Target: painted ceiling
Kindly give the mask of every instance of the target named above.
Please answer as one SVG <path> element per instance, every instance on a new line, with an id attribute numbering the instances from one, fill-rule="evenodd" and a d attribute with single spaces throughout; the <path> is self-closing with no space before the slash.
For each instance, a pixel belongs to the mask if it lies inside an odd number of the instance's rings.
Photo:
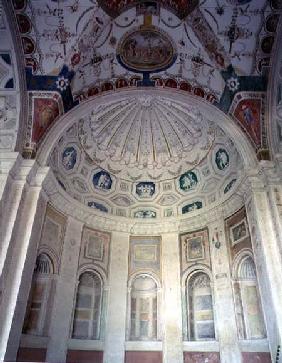
<path id="1" fill-rule="evenodd" d="M 26 69 L 26 79 L 29 98 L 30 119 L 23 142 L 25 151 L 33 155 L 47 129 L 62 115 L 86 99 L 94 97 L 104 92 L 118 91 L 122 88 L 153 87 L 167 87 L 195 95 L 211 103 L 232 117 L 246 133 L 257 152 L 268 149 L 268 145 L 264 117 L 264 99 L 267 87 L 267 76 L 271 62 L 271 54 L 282 5 L 280 0 L 170 0 L 141 1 L 127 0 L 120 1 L 72 0 L 12 0 L 13 10 L 17 24 L 17 30 L 21 39 Z"/>
<path id="2" fill-rule="evenodd" d="M 33 65 L 33 74 L 42 75 L 57 75 L 61 73 L 61 81 L 57 82 L 57 87 L 62 90 L 69 83 L 75 99 L 81 97 L 95 87 L 106 81 L 115 83 L 118 78 L 125 78 L 126 83 L 137 81 L 131 78 L 136 75 L 143 79 L 144 73 L 134 62 L 134 55 L 144 63 L 145 59 L 159 62 L 161 57 L 156 48 L 157 43 L 165 49 L 170 46 L 174 60 L 169 64 L 148 68 L 150 79 L 157 76 L 164 79 L 185 80 L 189 82 L 190 87 L 199 86 L 203 91 L 213 94 L 219 101 L 227 81 L 221 73 L 232 65 L 236 74 L 242 76 L 261 75 L 263 65 L 268 63 L 278 20 L 277 8 L 279 7 L 278 1 L 255 0 L 245 0 L 163 1 L 133 1 L 57 0 L 59 1 L 31 0 L 25 4 L 25 0 L 13 0 L 20 31 L 24 34 L 22 40 L 26 56 L 26 65 Z M 126 67 L 119 57 L 120 53 L 127 53 L 127 58 L 133 61 L 130 67 Z M 231 79 L 228 84 L 230 89 L 238 87 L 237 82 Z M 128 38 L 126 43 L 123 38 Z M 62 70 L 64 66 L 68 69 Z"/>
<path id="3" fill-rule="evenodd" d="M 268 77 L 271 67 L 273 46 L 282 6 L 281 0 L 156 0 L 152 1 L 118 0 L 11 0 L 14 18 L 22 48 L 27 90 L 28 115 L 23 134 L 23 155 L 33 158 L 54 123 L 59 123 L 63 115 L 93 99 L 93 111 L 81 116 L 62 136 L 53 150 L 49 162 L 60 185 L 69 195 L 101 213 L 107 213 L 126 217 L 147 218 L 178 216 L 226 199 L 240 182 L 242 162 L 232 142 L 221 128 L 202 116 L 199 109 L 177 101 L 177 93 L 185 94 L 193 100 L 197 97 L 226 113 L 245 132 L 259 159 L 269 159 L 269 137 L 267 133 L 266 104 Z M 169 88 L 173 97 L 151 97 L 146 90 Z M 121 96 L 104 104 L 99 104 L 104 94 Z M 132 95 L 123 96 L 123 90 L 133 89 Z M 138 89 L 142 90 L 143 96 L 135 96 Z M 99 105 L 94 107 L 95 99 Z"/>

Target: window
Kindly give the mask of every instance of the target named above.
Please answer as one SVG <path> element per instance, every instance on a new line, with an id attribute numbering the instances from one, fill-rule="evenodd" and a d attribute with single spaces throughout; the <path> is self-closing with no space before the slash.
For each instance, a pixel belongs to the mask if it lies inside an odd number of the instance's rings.
<path id="1" fill-rule="evenodd" d="M 50 310 L 50 306 L 49 299 L 50 299 L 52 283 L 54 275 L 53 266 L 52 262 L 49 256 L 45 253 L 41 253 L 37 258 L 30 292 L 25 320 L 23 329 L 23 333 L 27 334 L 36 335 L 47 335 L 47 324 L 46 319 L 48 304 Z"/>
<path id="2" fill-rule="evenodd" d="M 186 291 L 188 311 L 188 336 L 189 340 L 211 340 L 215 339 L 214 319 L 213 312 L 213 308 L 212 293 L 210 284 L 210 280 L 207 274 L 201 272 L 197 272 L 188 278 L 188 282 L 186 287 Z"/>
<path id="3" fill-rule="evenodd" d="M 237 322 L 239 337 L 242 339 L 256 339 L 263 338 L 266 336 L 263 318 L 261 309 L 260 300 L 257 287 L 257 282 L 255 265 L 253 259 L 250 255 L 245 255 L 240 260 L 238 264 L 234 284 L 235 299 Z"/>
<path id="4" fill-rule="evenodd" d="M 72 337 L 80 339 L 99 339 L 100 323 L 101 310 L 102 296 L 102 284 L 100 276 L 94 272 L 87 271 L 83 273 L 80 277 L 78 287 L 77 289 L 76 302 L 74 314 L 73 328 Z"/>
<path id="5" fill-rule="evenodd" d="M 157 297 L 157 285 L 153 278 L 146 275 L 141 275 L 136 278 L 133 282 L 131 290 L 130 303 L 131 304 L 130 309 L 131 313 L 130 318 L 130 340 L 157 340 L 157 323 L 158 313 L 157 308 L 158 304 Z"/>

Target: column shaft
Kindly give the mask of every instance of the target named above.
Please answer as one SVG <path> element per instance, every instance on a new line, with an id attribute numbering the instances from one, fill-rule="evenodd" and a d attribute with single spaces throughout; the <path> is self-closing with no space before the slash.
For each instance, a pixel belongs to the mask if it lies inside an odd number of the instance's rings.
<path id="1" fill-rule="evenodd" d="M 109 282 L 109 292 L 108 309 L 105 339 L 104 359 L 104 363 L 124 363 L 125 345 L 126 321 L 127 282 L 128 276 L 128 261 L 129 239 L 129 235 L 125 233 L 112 232 L 111 249 L 111 260 Z"/>
<path id="2" fill-rule="evenodd" d="M 5 356 L 5 360 L 10 361 L 15 361 L 16 359 L 22 333 L 22 328 L 25 316 L 27 303 L 31 286 L 34 268 L 36 260 L 39 241 L 46 211 L 47 200 L 41 194 L 39 199 L 36 213 L 32 229 L 32 232 L 22 275 L 16 306 L 8 340 L 7 349 Z"/>
<path id="3" fill-rule="evenodd" d="M 163 276 L 164 306 L 163 313 L 164 328 L 163 351 L 163 363 L 179 363 L 183 362 L 182 331 L 182 320 L 181 297 L 181 290 L 180 271 L 179 266 L 180 262 L 179 253 L 179 248 L 178 233 L 170 233 L 162 235 L 162 266 Z"/>
<path id="4" fill-rule="evenodd" d="M 23 189 L 25 185 L 27 176 L 28 176 L 34 164 L 34 160 L 26 160 L 22 159 L 20 165 L 15 166 L 12 175 L 10 175 L 6 181 L 6 186 L 0 204 L 0 234 L 1 238 L 0 251 L 0 276 L 1 276 L 5 261 L 9 245 L 19 206 L 22 196 Z"/>
<path id="5" fill-rule="evenodd" d="M 74 306 L 75 294 L 77 279 L 77 272 L 83 224 L 69 216 L 67 223 L 61 262 L 61 269 L 56 288 L 49 333 L 50 338 L 48 344 L 46 358 L 46 362 L 58 362 L 62 363 L 66 361 L 66 357 L 71 326 L 72 312 Z"/>

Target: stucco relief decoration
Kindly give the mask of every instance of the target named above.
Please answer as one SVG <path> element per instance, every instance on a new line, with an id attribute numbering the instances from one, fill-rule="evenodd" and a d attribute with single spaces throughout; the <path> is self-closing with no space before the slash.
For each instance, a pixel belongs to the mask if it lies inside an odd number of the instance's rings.
<path id="1" fill-rule="evenodd" d="M 215 133 L 215 126 L 200 113 L 196 108 L 187 106 L 179 102 L 172 101 L 164 97 L 140 96 L 123 98 L 98 106 L 89 117 L 85 117 L 79 121 L 79 139 L 82 148 L 92 161 L 97 163 L 106 170 L 123 178 L 132 181 L 142 174 L 150 180 L 157 178 L 161 180 L 179 174 L 179 168 L 184 165 L 187 171 L 187 165 L 195 166 L 205 157 L 214 143 Z M 191 184 L 196 184 L 194 179 Z"/>

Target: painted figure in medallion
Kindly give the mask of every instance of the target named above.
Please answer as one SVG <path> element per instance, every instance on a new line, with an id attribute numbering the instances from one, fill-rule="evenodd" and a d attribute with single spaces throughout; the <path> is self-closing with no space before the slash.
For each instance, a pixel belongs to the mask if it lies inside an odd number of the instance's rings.
<path id="1" fill-rule="evenodd" d="M 202 207 L 202 203 L 201 201 L 197 201 L 193 203 L 187 205 L 182 208 L 182 214 L 188 213 L 198 209 L 201 209 Z"/>
<path id="2" fill-rule="evenodd" d="M 104 190 L 108 190 L 111 189 L 112 181 L 110 174 L 105 171 L 101 171 L 99 172 L 94 174 L 93 179 L 93 184 L 96 188 Z"/>
<path id="3" fill-rule="evenodd" d="M 94 208 L 100 210 L 101 212 L 108 213 L 108 208 L 107 208 L 102 204 L 94 201 L 90 201 L 89 203 L 88 201 L 88 206 L 92 208 Z"/>
<path id="4" fill-rule="evenodd" d="M 152 182 L 141 182 L 136 185 L 136 193 L 139 197 L 143 198 L 147 198 L 152 196 L 155 192 L 155 184 Z"/>
<path id="5" fill-rule="evenodd" d="M 149 210 L 143 210 L 145 211 L 141 210 L 143 211 L 138 211 L 134 213 L 134 218 L 155 218 L 156 216 L 156 212 Z"/>
<path id="6" fill-rule="evenodd" d="M 224 170 L 227 166 L 228 168 L 229 162 L 229 156 L 225 149 L 220 148 L 216 153 L 215 158 L 215 160 L 216 164 L 219 170 Z"/>
<path id="7" fill-rule="evenodd" d="M 64 151 L 62 155 L 62 163 L 64 167 L 66 170 L 70 170 L 73 169 L 77 159 L 77 152 L 74 147 L 70 146 L 72 147 L 67 147 Z"/>
<path id="8" fill-rule="evenodd" d="M 198 182 L 197 176 L 194 172 L 190 171 L 183 174 L 182 174 L 179 180 L 180 190 L 181 188 L 184 192 L 185 191 L 189 190 L 194 189 Z"/>

